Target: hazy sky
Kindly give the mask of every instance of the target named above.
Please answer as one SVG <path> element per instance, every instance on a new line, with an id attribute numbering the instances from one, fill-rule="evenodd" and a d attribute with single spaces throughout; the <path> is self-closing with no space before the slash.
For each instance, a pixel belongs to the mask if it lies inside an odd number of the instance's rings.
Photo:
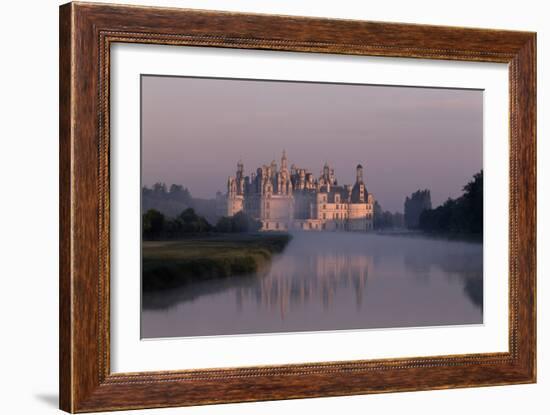
<path id="1" fill-rule="evenodd" d="M 280 164 L 281 151 L 285 148 L 290 163 L 308 169 L 318 176 L 326 160 L 333 167 L 339 184 L 352 184 L 355 179 L 355 165 L 363 164 L 366 185 L 385 210 L 402 211 L 405 197 L 419 188 L 431 189 L 432 203 L 435 207 L 448 198 L 460 195 L 462 187 L 482 167 L 483 105 L 483 91 L 469 90 L 263 81 L 144 76 L 142 80 L 142 180 L 147 187 L 158 181 L 181 184 L 188 188 L 194 197 L 212 198 L 218 190 L 225 193 L 228 176 L 234 175 L 238 159 L 242 159 L 247 175 L 273 160 Z"/>

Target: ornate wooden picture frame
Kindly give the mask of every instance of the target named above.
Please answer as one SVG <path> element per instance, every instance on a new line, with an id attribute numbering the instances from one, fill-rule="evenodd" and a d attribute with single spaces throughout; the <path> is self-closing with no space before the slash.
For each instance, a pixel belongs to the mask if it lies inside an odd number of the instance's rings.
<path id="1" fill-rule="evenodd" d="M 328 396 L 527 383 L 536 381 L 536 233 L 536 34 L 525 32 L 279 16 L 97 4 L 69 3 L 60 7 L 60 408 L 69 412 L 83 412 Z M 509 279 L 509 352 L 393 359 L 292 364 L 273 366 L 135 373 L 110 373 L 110 174 L 110 136 L 109 91 L 110 47 L 116 43 L 130 43 L 269 50 L 504 63 L 509 65 L 510 186 Z"/>

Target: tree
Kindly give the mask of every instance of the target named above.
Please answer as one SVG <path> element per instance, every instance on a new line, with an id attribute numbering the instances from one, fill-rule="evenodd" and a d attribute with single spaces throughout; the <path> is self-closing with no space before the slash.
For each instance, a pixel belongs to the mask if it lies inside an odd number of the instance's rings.
<path id="1" fill-rule="evenodd" d="M 432 208 L 430 191 L 427 189 L 423 190 L 418 190 L 411 195 L 410 197 L 406 197 L 404 205 L 404 216 L 405 224 L 407 228 L 412 229 L 418 228 L 420 216 L 424 210 L 428 210 Z"/>
<path id="2" fill-rule="evenodd" d="M 403 214 L 399 212 L 392 213 L 389 211 L 384 211 L 378 201 L 375 201 L 373 219 L 374 217 L 374 229 L 383 229 L 404 228 L 404 223 Z"/>
<path id="3" fill-rule="evenodd" d="M 189 208 L 182 211 L 175 219 L 168 219 L 160 212 L 154 209 L 148 210 L 143 216 L 143 237 L 146 239 L 157 239 L 161 237 L 174 238 L 183 237 L 189 234 L 197 234 L 210 232 L 214 229 L 205 218 L 196 214 L 193 208 Z"/>
<path id="4" fill-rule="evenodd" d="M 154 209 L 149 209 L 143 216 L 142 220 L 143 224 L 143 228 L 142 231 L 145 238 L 152 239 L 159 238 L 163 232 L 164 225 L 165 219 L 164 215 L 158 211 Z"/>
<path id="5" fill-rule="evenodd" d="M 377 200 L 376 200 L 374 204 L 373 211 L 373 225 L 375 229 L 379 229 L 382 228 L 383 221 L 382 219 L 383 211 L 381 206 Z"/>
<path id="6" fill-rule="evenodd" d="M 211 231 L 212 227 L 204 217 L 197 215 L 193 208 L 188 208 L 181 213 L 176 219 L 180 226 L 179 227 L 182 233 L 203 233 Z"/>
<path id="7" fill-rule="evenodd" d="M 404 217 L 403 213 L 398 212 L 394 212 L 393 217 L 393 227 L 396 228 L 404 228 L 405 226 L 404 221 Z"/>
<path id="8" fill-rule="evenodd" d="M 435 209 L 425 210 L 422 213 L 419 220 L 419 228 L 427 231 L 436 232 L 441 232 L 452 231 L 458 227 L 456 225 L 455 227 L 457 203 L 455 200 L 449 198 L 444 204 Z"/>
<path id="9" fill-rule="evenodd" d="M 242 211 L 237 212 L 232 218 L 233 224 L 233 232 L 254 232 L 258 231 L 261 227 L 261 222 L 257 221 L 253 219 Z"/>
<path id="10" fill-rule="evenodd" d="M 255 232 L 259 231 L 262 225 L 260 221 L 255 220 L 242 211 L 241 211 L 230 217 L 223 217 L 219 219 L 216 225 L 216 231 L 226 233 L 236 233 Z"/>
<path id="11" fill-rule="evenodd" d="M 191 195 L 188 189 L 182 186 L 182 185 L 173 184 L 170 186 L 170 190 L 168 194 L 169 198 L 169 199 L 185 203 L 189 205 L 192 201 Z"/>
<path id="12" fill-rule="evenodd" d="M 152 190 L 154 197 L 159 198 L 165 198 L 167 192 L 165 183 L 158 182 L 153 185 Z"/>
<path id="13" fill-rule="evenodd" d="M 143 186 L 142 189 L 142 196 L 145 197 L 151 197 L 153 193 L 152 189 L 150 189 L 146 186 Z"/>
<path id="14" fill-rule="evenodd" d="M 473 176 L 473 180 L 467 183 L 463 188 L 464 194 L 456 199 L 449 198 L 445 203 L 435 209 L 424 210 L 421 215 L 419 221 L 419 228 L 425 231 L 432 232 L 455 233 L 465 233 L 481 235 L 483 232 L 483 170 Z"/>
<path id="15" fill-rule="evenodd" d="M 382 215 L 382 223 L 384 228 L 393 228 L 394 226 L 393 221 L 393 217 L 392 213 L 388 211 L 384 211 Z"/>
<path id="16" fill-rule="evenodd" d="M 216 231 L 218 232 L 225 233 L 229 233 L 233 232 L 233 223 L 231 218 L 230 217 L 222 216 L 218 221 L 215 226 Z"/>
<path id="17" fill-rule="evenodd" d="M 466 221 L 465 226 L 471 233 L 482 233 L 483 229 L 483 170 L 473 176 L 473 180 L 467 183 L 463 188 L 464 192 L 461 203 L 462 201 Z"/>
<path id="18" fill-rule="evenodd" d="M 157 182 L 150 188 L 144 186 L 142 189 L 142 205 L 144 210 L 151 209 L 155 209 L 170 217 L 174 218 L 185 209 L 189 207 L 195 207 L 195 201 L 192 197 L 188 189 L 181 185 L 177 184 L 171 184 L 168 191 L 165 184 L 161 182 Z"/>

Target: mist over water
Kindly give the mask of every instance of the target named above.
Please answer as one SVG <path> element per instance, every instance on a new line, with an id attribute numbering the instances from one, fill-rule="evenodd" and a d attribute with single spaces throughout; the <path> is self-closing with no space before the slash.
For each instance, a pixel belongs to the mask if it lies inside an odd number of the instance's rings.
<path id="1" fill-rule="evenodd" d="M 483 322 L 483 244 L 405 236 L 393 236 L 359 233 L 322 233 L 296 233 L 284 252 L 275 257 L 269 268 L 258 274 L 194 283 L 177 289 L 143 294 L 142 338 L 332 330 L 478 324 Z"/>

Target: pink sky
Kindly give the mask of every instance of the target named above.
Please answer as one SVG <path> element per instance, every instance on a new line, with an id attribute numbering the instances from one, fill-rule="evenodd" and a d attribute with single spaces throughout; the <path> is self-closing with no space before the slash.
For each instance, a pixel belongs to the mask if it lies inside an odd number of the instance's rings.
<path id="1" fill-rule="evenodd" d="M 234 174 L 238 160 L 242 159 L 247 174 L 274 159 L 279 163 L 282 150 L 286 149 L 290 164 L 310 169 L 315 175 L 319 174 L 325 161 L 332 165 L 340 184 L 354 183 L 355 165 L 362 163 L 367 186 L 385 210 L 402 211 L 405 197 L 419 188 L 430 188 L 434 207 L 448 198 L 460 195 L 462 186 L 482 168 L 483 116 L 483 91 L 469 90 L 271 81 L 142 76 L 142 182 L 148 186 L 158 181 L 181 184 L 188 187 L 194 197 L 212 198 L 218 190 L 224 192 L 228 176 Z"/>

